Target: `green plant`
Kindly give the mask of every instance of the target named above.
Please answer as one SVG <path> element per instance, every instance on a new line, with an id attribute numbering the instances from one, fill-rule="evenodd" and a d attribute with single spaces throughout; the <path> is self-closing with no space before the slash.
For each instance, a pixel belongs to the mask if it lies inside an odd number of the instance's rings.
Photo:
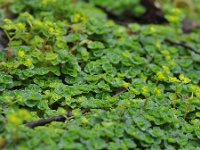
<path id="1" fill-rule="evenodd" d="M 157 25 L 153 24 L 145 25 L 134 23 L 122 26 L 107 18 L 105 13 L 94 5 L 108 6 L 110 11 L 121 14 L 126 5 L 133 3 L 139 5 L 139 1 L 121 1 L 114 3 L 110 0 L 105 2 L 91 0 L 89 4 L 80 0 L 76 1 L 66 0 L 33 0 L 29 1 L 21 0 L 0 1 L 4 16 L 10 15 L 17 16 L 13 20 L 5 18 L 1 21 L 0 28 L 8 38 L 8 45 L 0 50 L 0 148 L 9 149 L 49 149 L 164 149 L 199 149 L 200 125 L 199 115 L 200 109 L 200 55 L 180 45 L 174 45 L 165 39 L 178 42 L 184 42 L 197 50 L 200 49 L 199 38 L 200 29 L 184 35 L 181 28 L 181 22 L 185 15 L 181 10 L 173 7 L 165 10 L 165 15 L 170 24 L 165 25 Z M 56 116 L 61 117 L 62 122 L 53 122 L 49 122 L 33 129 L 28 125 L 41 119 L 48 119 Z"/>

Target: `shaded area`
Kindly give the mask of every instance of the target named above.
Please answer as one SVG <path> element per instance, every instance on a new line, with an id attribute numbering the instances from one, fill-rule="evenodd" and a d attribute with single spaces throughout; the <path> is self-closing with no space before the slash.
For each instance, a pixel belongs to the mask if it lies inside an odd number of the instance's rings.
<path id="1" fill-rule="evenodd" d="M 9 41 L 2 29 L 0 29 L 0 50 L 6 48 L 8 44 Z"/>
<path id="2" fill-rule="evenodd" d="M 165 18 L 163 13 L 161 9 L 156 6 L 154 0 L 141 0 L 141 4 L 145 7 L 146 11 L 142 16 L 138 17 L 133 14 L 132 15 L 129 11 L 125 11 L 122 16 L 119 16 L 113 12 L 104 7 L 97 5 L 96 7 L 102 10 L 107 14 L 108 18 L 114 21 L 119 24 L 124 25 L 128 24 L 129 23 L 136 22 L 142 24 L 163 24 L 167 23 L 167 20 Z"/>
<path id="3" fill-rule="evenodd" d="M 187 18 L 183 20 L 182 25 L 182 29 L 183 33 L 188 34 L 192 32 L 194 30 L 192 29 L 200 28 L 200 23 L 192 21 L 191 19 Z"/>

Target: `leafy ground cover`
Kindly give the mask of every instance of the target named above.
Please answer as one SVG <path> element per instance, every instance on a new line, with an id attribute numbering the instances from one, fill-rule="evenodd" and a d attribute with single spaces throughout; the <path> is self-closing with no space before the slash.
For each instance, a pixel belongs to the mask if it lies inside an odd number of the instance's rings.
<path id="1" fill-rule="evenodd" d="M 172 149 L 195 150 L 200 149 L 200 48 L 199 41 L 200 37 L 199 20 L 200 5 L 197 0 L 192 2 L 182 0 L 170 1 L 158 1 L 152 5 L 153 10 L 149 9 L 144 1 L 134 0 L 105 1 L 92 0 L 0 0 L 0 36 L 0 149 L 34 150 L 79 149 L 108 149 L 112 150 L 143 149 L 157 150 L 161 149 L 174 150 Z M 157 15 L 161 18 L 157 21 L 157 16 L 152 20 L 148 13 Z M 125 17 L 128 11 L 129 18 Z M 141 17 L 146 17 L 147 22 Z"/>

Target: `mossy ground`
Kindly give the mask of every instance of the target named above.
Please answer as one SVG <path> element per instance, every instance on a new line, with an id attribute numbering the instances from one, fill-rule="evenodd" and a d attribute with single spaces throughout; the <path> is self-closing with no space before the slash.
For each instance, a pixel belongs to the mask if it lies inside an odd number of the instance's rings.
<path id="1" fill-rule="evenodd" d="M 145 14 L 149 9 L 138 0 L 121 0 L 117 1 L 87 0 L 0 0 L 0 113 L 0 149 L 10 150 L 14 149 L 21 150 L 89 149 L 117 149 L 121 150 L 132 149 L 150 149 L 154 150 L 165 149 L 171 150 L 175 149 L 194 150 L 200 149 L 200 57 L 199 53 L 200 45 L 199 13 L 200 7 L 198 0 L 189 2 L 185 0 L 171 2 L 166 0 L 156 2 L 157 7 L 159 3 L 161 7 L 150 13 L 162 12 L 160 20 L 156 21 L 157 17 L 149 20 L 150 15 Z M 147 16 L 148 22 L 140 18 Z M 126 12 L 130 15 L 127 21 Z M 182 21 L 187 19 L 187 24 Z"/>

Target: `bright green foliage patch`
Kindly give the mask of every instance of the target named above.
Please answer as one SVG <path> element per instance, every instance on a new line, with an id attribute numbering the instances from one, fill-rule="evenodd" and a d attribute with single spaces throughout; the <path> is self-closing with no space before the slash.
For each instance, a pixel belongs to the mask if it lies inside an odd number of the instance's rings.
<path id="1" fill-rule="evenodd" d="M 34 149 L 40 150 L 45 149 L 122 149 L 185 149 L 196 150 L 200 148 L 200 69 L 200 55 L 178 46 L 171 45 L 164 40 L 168 39 L 178 42 L 184 41 L 193 48 L 200 49 L 200 30 L 196 29 L 191 34 L 183 34 L 181 30 L 181 22 L 185 14 L 179 9 L 171 7 L 165 15 L 170 24 L 164 25 L 141 25 L 134 23 L 124 26 L 118 25 L 112 21 L 107 19 L 106 14 L 93 5 L 107 5 L 110 11 L 114 10 L 120 14 L 123 7 L 134 5 L 133 13 L 144 11 L 139 1 L 121 1 L 114 3 L 110 0 L 104 2 L 92 0 L 90 4 L 82 1 L 60 0 L 16 0 L 12 1 L 0 1 L 2 5 L 2 14 L 11 14 L 17 17 L 13 20 L 4 18 L 0 25 L 1 29 L 6 33 L 9 40 L 8 47 L 0 49 L 0 148 L 25 150 Z M 74 118 L 66 118 L 66 122 L 54 122 L 44 126 L 31 129 L 26 126 L 27 123 L 41 119 L 59 115 L 64 115 L 72 110 Z M 86 109 L 90 112 L 83 116 L 81 111 Z"/>

